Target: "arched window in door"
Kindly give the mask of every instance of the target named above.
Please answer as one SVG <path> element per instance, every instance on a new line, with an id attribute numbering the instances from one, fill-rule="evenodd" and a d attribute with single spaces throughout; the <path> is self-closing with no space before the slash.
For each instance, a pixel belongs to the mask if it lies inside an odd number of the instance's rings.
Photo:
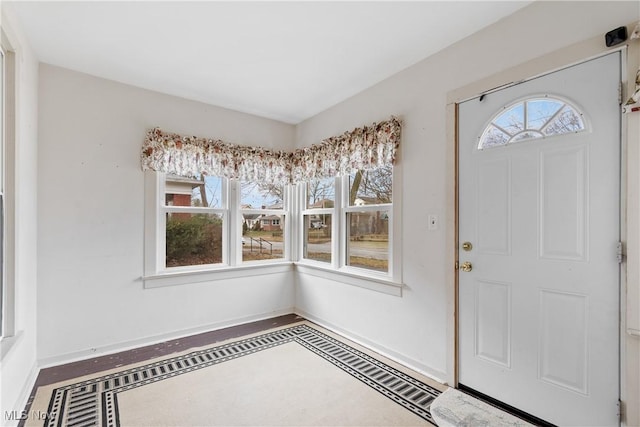
<path id="1" fill-rule="evenodd" d="M 478 149 L 484 149 L 507 145 L 513 143 L 563 134 L 580 132 L 586 129 L 583 115 L 577 108 L 566 101 L 548 96 L 538 96 L 519 101 L 505 107 L 494 116 L 484 130 L 479 140 Z"/>

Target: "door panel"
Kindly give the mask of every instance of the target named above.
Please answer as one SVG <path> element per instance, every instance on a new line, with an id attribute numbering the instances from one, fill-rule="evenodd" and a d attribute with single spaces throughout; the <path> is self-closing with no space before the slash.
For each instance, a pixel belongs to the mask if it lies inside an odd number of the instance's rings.
<path id="1" fill-rule="evenodd" d="M 616 255 L 616 245 L 620 238 L 620 111 L 618 101 L 618 86 L 620 79 L 620 52 L 608 55 L 459 104 L 459 261 L 472 263 L 472 270 L 458 275 L 459 315 L 459 379 L 460 383 L 537 417 L 559 425 L 618 425 L 617 404 L 619 393 L 619 266 Z M 501 121 L 492 132 L 500 133 L 500 127 L 518 130 L 526 122 L 538 125 L 561 110 L 545 116 L 544 101 L 537 101 L 525 107 L 514 107 L 514 102 L 528 98 L 566 100 L 581 113 L 586 130 L 479 149 L 479 138 L 497 112 L 530 108 L 526 120 Z M 462 250 L 462 242 L 471 242 L 472 250 Z"/>
<path id="2" fill-rule="evenodd" d="M 477 213 L 478 225 L 478 250 L 487 253 L 507 255 L 510 253 L 511 231 L 511 169 L 510 158 L 498 158 L 481 162 L 478 166 L 478 194 L 483 196 L 478 198 L 478 209 Z"/>
<path id="3" fill-rule="evenodd" d="M 545 290 L 541 290 L 540 295 L 540 331 L 539 344 L 540 348 L 539 367 L 540 378 L 545 381 L 583 394 L 587 394 L 588 338 L 589 333 L 587 319 L 587 296 Z"/>
<path id="4" fill-rule="evenodd" d="M 549 259 L 586 261 L 586 243 L 588 239 L 586 226 L 588 215 L 587 197 L 589 193 L 587 176 L 588 162 L 587 147 L 581 146 L 575 148 L 542 151 L 540 158 L 540 220 L 540 257 Z"/>
<path id="5" fill-rule="evenodd" d="M 506 284 L 478 280 L 475 297 L 476 332 L 475 330 L 476 354 L 479 358 L 510 368 L 511 341 L 510 327 L 511 323 L 511 284 Z"/>

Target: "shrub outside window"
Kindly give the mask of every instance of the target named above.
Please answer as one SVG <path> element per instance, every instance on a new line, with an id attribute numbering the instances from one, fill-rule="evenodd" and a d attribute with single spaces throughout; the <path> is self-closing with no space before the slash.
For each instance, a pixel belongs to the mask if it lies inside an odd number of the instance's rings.
<path id="1" fill-rule="evenodd" d="M 225 249 L 226 237 L 225 228 L 228 215 L 226 207 L 226 183 L 222 178 L 216 177 L 204 176 L 194 179 L 167 175 L 164 184 L 164 203 L 162 207 L 164 222 L 164 235 L 165 247 L 164 260 L 166 268 L 221 264 L 226 261 L 226 253 Z"/>
<path id="2" fill-rule="evenodd" d="M 155 224 L 150 220 L 146 233 L 153 237 L 147 243 L 148 255 L 145 262 L 145 275 L 151 280 L 160 279 L 159 286 L 171 284 L 171 273 L 185 274 L 222 271 L 229 271 L 228 267 L 241 267 L 245 265 L 252 270 L 238 270 L 238 274 L 252 274 L 254 265 L 272 269 L 278 267 L 282 261 L 290 260 L 288 236 L 293 229 L 298 240 L 298 254 L 295 258 L 311 267 L 315 266 L 349 277 L 363 277 L 385 282 L 399 283 L 400 273 L 392 268 L 398 261 L 399 251 L 394 250 L 393 236 L 396 232 L 393 223 L 393 167 L 389 166 L 370 170 L 363 170 L 347 176 L 315 180 L 297 186 L 299 190 L 294 199 L 289 185 L 277 186 L 254 182 L 242 182 L 219 177 L 205 176 L 187 178 L 159 173 L 150 175 L 147 181 L 150 189 L 152 180 L 156 181 L 155 203 L 156 209 Z M 296 206 L 296 224 L 291 224 L 290 206 Z M 190 283 L 186 278 L 179 283 Z"/>

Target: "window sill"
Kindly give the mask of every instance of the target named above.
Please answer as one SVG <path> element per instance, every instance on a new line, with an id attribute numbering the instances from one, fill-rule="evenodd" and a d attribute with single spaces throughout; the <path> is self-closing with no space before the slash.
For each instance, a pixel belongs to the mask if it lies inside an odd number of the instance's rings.
<path id="1" fill-rule="evenodd" d="M 337 270 L 320 265 L 308 263 L 294 263 L 287 261 L 275 263 L 254 265 L 244 265 L 236 267 L 223 267 L 214 269 L 196 270 L 169 271 L 142 277 L 145 289 L 150 289 L 171 286 L 255 276 L 288 272 L 292 271 L 295 265 L 295 270 L 300 273 L 333 280 L 339 282 L 391 295 L 401 297 L 403 284 L 384 278 L 360 274 L 351 271 Z"/>
<path id="2" fill-rule="evenodd" d="M 291 261 L 266 264 L 254 265 L 245 265 L 234 267 L 223 267 L 214 269 L 198 270 L 169 271 L 142 277 L 145 289 L 212 281 L 280 273 L 292 271 L 293 267 Z"/>
<path id="3" fill-rule="evenodd" d="M 359 274 L 349 271 L 336 270 L 319 265 L 308 263 L 301 263 L 295 263 L 295 269 L 300 273 L 330 279 L 339 282 L 395 296 L 401 297 L 403 285 L 402 283 L 395 282 L 389 279 L 366 275 Z"/>

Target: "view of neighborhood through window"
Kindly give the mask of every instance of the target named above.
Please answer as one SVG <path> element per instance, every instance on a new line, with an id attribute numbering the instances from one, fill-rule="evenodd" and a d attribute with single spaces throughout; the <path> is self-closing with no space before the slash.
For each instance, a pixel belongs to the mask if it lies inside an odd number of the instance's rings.
<path id="1" fill-rule="evenodd" d="M 178 267 L 194 265 L 219 264 L 223 262 L 223 229 L 226 213 L 225 207 L 226 203 L 223 196 L 223 179 L 218 177 L 202 176 L 198 178 L 189 178 L 167 175 L 165 182 L 165 236 L 166 250 L 165 257 L 166 267 Z"/>
<path id="2" fill-rule="evenodd" d="M 285 187 L 280 185 L 268 184 L 256 182 L 240 182 L 240 206 L 242 217 L 242 261 L 251 261 L 275 259 L 282 259 L 285 255 L 285 213 L 284 209 L 285 197 Z"/>
<path id="3" fill-rule="evenodd" d="M 392 206 L 393 168 L 389 166 L 365 171 L 359 171 L 346 177 L 312 180 L 306 184 L 305 201 L 302 213 L 303 225 L 303 259 L 332 264 L 337 267 L 348 266 L 389 273 L 390 225 L 390 214 Z M 342 260 L 335 259 L 334 253 L 336 248 L 335 238 L 344 246 L 338 252 L 344 255 Z M 337 184 L 343 189 L 344 200 L 335 197 Z M 333 224 L 336 218 L 344 218 L 344 223 Z"/>
<path id="4" fill-rule="evenodd" d="M 303 258 L 328 263 L 332 263 L 332 221 L 335 204 L 335 178 L 327 178 L 325 179 L 316 179 L 311 181 L 306 184 L 306 198 L 305 205 L 306 209 L 303 215 L 303 231 L 304 235 L 303 248 Z"/>
<path id="5" fill-rule="evenodd" d="M 375 168 L 369 171 L 359 171 L 349 176 L 349 206 L 359 206 L 376 204 L 387 204 L 392 202 L 392 183 L 393 185 L 392 175 L 393 171 L 391 166 Z"/>
<path id="6" fill-rule="evenodd" d="M 386 272 L 389 272 L 389 215 L 392 204 L 393 173 L 392 166 L 387 167 L 380 167 L 367 171 L 359 171 L 349 176 L 349 196 L 348 205 L 345 209 L 347 218 L 348 238 L 346 260 L 346 265 Z"/>
<path id="7" fill-rule="evenodd" d="M 166 175 L 164 185 L 164 199 L 161 207 L 165 236 L 165 268 L 207 265 L 233 265 L 237 263 L 289 259 L 286 240 L 288 207 L 287 186 L 251 181 L 234 182 L 224 178 L 212 176 L 200 176 L 193 178 Z M 359 171 L 349 176 L 311 180 L 300 189 L 302 258 L 336 268 L 351 267 L 389 273 L 390 231 L 392 206 L 393 169 L 389 166 L 365 171 Z M 242 254 L 241 259 L 234 261 L 235 257 L 228 258 L 228 248 L 235 248 Z M 230 228 L 229 218 L 240 218 L 237 230 Z"/>

